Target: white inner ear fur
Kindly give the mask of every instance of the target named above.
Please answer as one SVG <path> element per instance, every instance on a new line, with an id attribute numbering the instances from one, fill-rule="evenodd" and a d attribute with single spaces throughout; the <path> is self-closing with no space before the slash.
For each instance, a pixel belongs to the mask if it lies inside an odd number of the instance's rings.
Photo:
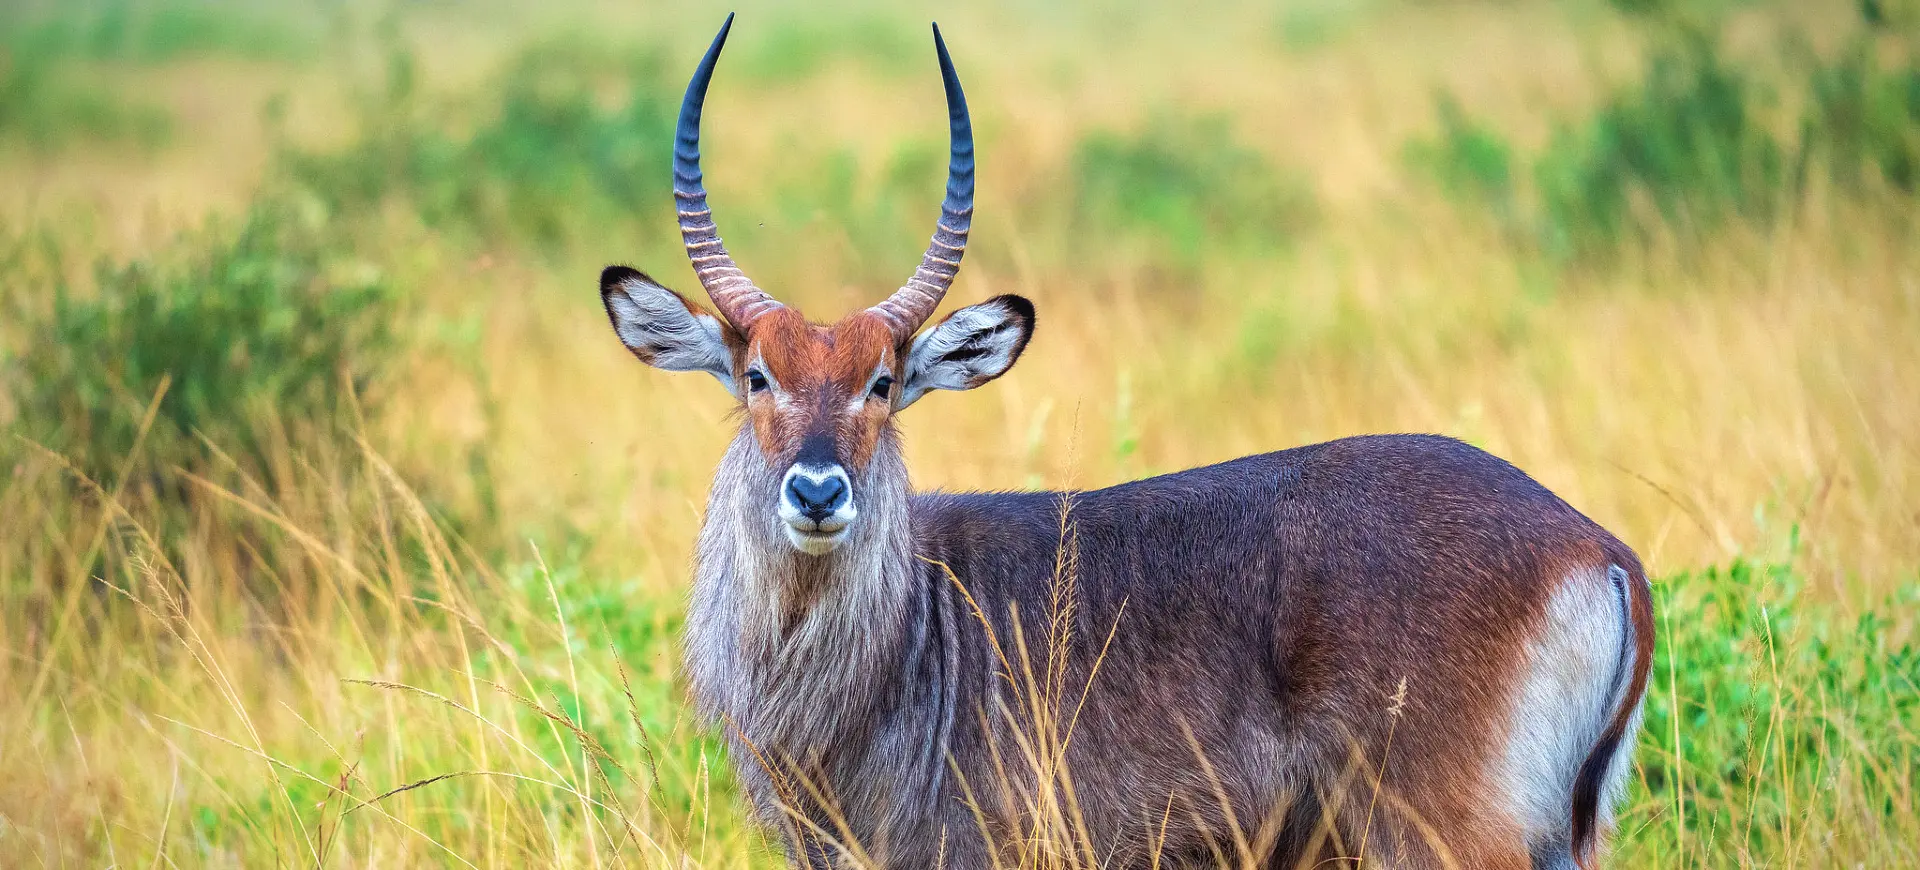
<path id="1" fill-rule="evenodd" d="M 957 310 L 945 320 L 916 338 L 908 354 L 899 405 L 902 409 L 934 389 L 965 390 L 979 386 L 999 376 L 1011 367 L 1028 333 L 1017 312 L 999 302 L 988 302 Z"/>
<path id="2" fill-rule="evenodd" d="M 684 300 L 670 290 L 641 280 L 629 278 L 620 282 L 615 292 L 607 294 L 607 303 L 618 337 L 641 360 L 658 368 L 671 371 L 704 371 L 714 376 L 731 392 L 737 393 L 738 387 L 732 372 L 731 354 L 724 336 L 724 327 L 714 316 L 692 310 Z"/>

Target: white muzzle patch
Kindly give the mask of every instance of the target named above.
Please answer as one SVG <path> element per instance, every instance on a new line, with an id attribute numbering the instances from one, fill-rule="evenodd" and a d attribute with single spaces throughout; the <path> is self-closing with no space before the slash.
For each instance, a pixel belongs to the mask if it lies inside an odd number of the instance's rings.
<path id="1" fill-rule="evenodd" d="M 858 514 L 849 477 L 840 465 L 795 464 L 783 477 L 778 513 L 789 541 L 798 550 L 813 555 L 823 555 L 832 551 L 848 536 L 850 526 Z"/>

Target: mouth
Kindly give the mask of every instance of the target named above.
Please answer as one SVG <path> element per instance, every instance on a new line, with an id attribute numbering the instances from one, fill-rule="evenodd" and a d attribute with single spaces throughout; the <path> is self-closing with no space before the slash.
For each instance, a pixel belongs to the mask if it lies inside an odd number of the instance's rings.
<path id="1" fill-rule="evenodd" d="M 798 522 L 783 524 L 786 534 L 791 544 L 797 549 L 810 555 L 824 555 L 832 551 L 849 536 L 849 524 L 829 520 L 819 522 L 803 519 Z"/>

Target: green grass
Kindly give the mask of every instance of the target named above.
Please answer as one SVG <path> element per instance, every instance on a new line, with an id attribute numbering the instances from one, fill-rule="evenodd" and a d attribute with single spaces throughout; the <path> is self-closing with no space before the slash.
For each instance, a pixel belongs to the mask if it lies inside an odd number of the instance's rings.
<path id="1" fill-rule="evenodd" d="M 259 191 L 233 212 L 193 218 L 159 246 L 128 245 L 103 228 L 155 204 L 135 196 L 101 205 L 93 223 L 5 198 L 18 224 L 0 226 L 0 866 L 775 866 L 778 852 L 745 822 L 726 759 L 675 676 L 688 559 L 714 458 L 726 439 L 725 401 L 708 384 L 638 373 L 605 329 L 591 276 L 607 262 L 639 256 L 665 278 L 679 268 L 666 175 L 673 109 L 702 37 L 650 15 L 609 21 L 593 38 L 553 37 L 539 27 L 490 34 L 499 59 L 448 87 L 434 72 L 473 48 L 433 10 L 403 9 L 391 19 L 372 66 L 321 69 L 347 133 L 322 146 L 286 131 L 270 147 Z M 1141 94 L 1186 72 L 1179 55 L 1047 35 L 1059 54 L 1026 60 L 1003 48 L 1057 22 L 968 21 L 947 34 L 957 50 L 981 130 L 981 217 L 955 301 L 1018 291 L 1037 299 L 1042 327 L 1027 359 L 980 395 L 926 401 L 904 424 L 917 480 L 930 487 L 1099 484 L 1364 430 L 1441 430 L 1512 458 L 1639 548 L 1652 566 L 1661 635 L 1632 785 L 1610 867 L 1899 867 L 1920 864 L 1919 408 L 1904 351 L 1920 322 L 1909 214 L 1920 115 L 1906 34 L 1890 27 L 1846 32 L 1836 48 L 1780 51 L 1777 72 L 1720 43 L 1688 43 L 1640 12 L 1626 23 L 1641 73 L 1552 111 L 1445 91 L 1437 126 L 1389 136 L 1382 120 L 1418 116 L 1435 90 L 1418 68 L 1398 64 L 1398 7 L 1156 24 L 1191 35 L 1235 75 L 1270 75 L 1238 102 L 1191 105 Z M 761 12 L 732 66 L 710 170 L 728 241 L 769 288 L 789 299 L 867 301 L 903 278 L 931 228 L 946 148 L 935 105 L 928 130 L 824 132 L 752 100 L 871 99 L 873 130 L 931 81 L 921 35 L 876 10 L 848 9 L 845 27 Z M 88 122 L 73 94 L 144 106 L 145 94 L 85 90 L 87 64 L 188 71 L 187 61 L 220 53 L 310 71 L 334 54 L 316 35 L 275 35 L 265 8 L 219 22 L 227 4 L 35 8 L 50 84 L 0 85 L 0 136 L 12 105 L 38 104 L 51 148 L 129 141 L 118 122 Z M 1267 133 L 1355 129 L 1323 167 Z M 1426 10 L 1419 21 L 1510 31 L 1506 8 Z M 1493 80 L 1532 75 L 1493 51 L 1453 60 L 1453 75 Z M 1531 30 L 1510 38 L 1579 52 L 1602 38 Z M 1281 93 L 1318 88 L 1280 119 Z M 592 31 L 598 19 L 567 20 L 555 32 Z M 1346 176 L 1387 182 L 1363 197 Z"/>
<path id="2" fill-rule="evenodd" d="M 1804 599 L 1804 581 L 1787 568 L 1739 562 L 1727 567 L 1680 575 L 1655 583 L 1661 638 L 1649 692 L 1638 780 L 1623 828 L 1639 835 L 1626 838 L 1623 857 L 1657 866 L 1829 865 L 1826 857 L 1837 845 L 1866 866 L 1903 866 L 1920 859 L 1920 848 L 1903 833 L 1920 777 L 1920 638 L 1887 615 L 1911 610 L 1920 598 L 1920 588 L 1909 583 L 1900 594 L 1850 617 Z"/>

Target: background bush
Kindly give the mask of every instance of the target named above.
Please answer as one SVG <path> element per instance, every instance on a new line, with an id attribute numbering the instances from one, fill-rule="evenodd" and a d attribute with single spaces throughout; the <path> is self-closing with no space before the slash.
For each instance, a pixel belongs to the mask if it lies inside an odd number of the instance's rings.
<path id="1" fill-rule="evenodd" d="M 1196 263 L 1206 251 L 1280 246 L 1297 237 L 1314 216 L 1312 193 L 1304 181 L 1274 166 L 1269 157 L 1237 141 L 1227 118 L 1195 117 L 1162 113 L 1135 132 L 1095 131 L 1078 142 L 1072 158 L 1074 237 L 1105 251 L 1119 245 L 1144 246 L 1153 254 L 1187 264 Z"/>
<path id="2" fill-rule="evenodd" d="M 453 134 L 462 110 L 417 92 L 413 56 L 401 48 L 390 51 L 384 86 L 359 98 L 358 123 L 367 133 L 351 147 L 329 153 L 292 149 L 283 157 L 288 175 L 338 213 L 365 211 L 386 202 L 401 201 L 431 227 L 478 234 L 489 239 L 524 238 L 540 245 L 555 246 L 584 227 L 614 223 L 629 225 L 655 220 L 660 209 L 637 206 L 667 201 L 669 179 L 658 169 L 669 157 L 679 95 L 662 82 L 658 63 L 647 51 L 613 57 L 608 49 L 574 41 L 532 46 L 509 63 L 483 90 L 493 102 L 479 108 L 480 122 L 467 134 Z M 597 96 L 609 87 L 622 95 L 610 104 Z"/>
<path id="3" fill-rule="evenodd" d="M 668 162 L 674 105 L 718 14 L 650 4 L 109 1 L 0 7 L 0 866 L 780 866 L 736 799 L 719 740 L 688 708 L 677 667 L 688 567 L 713 464 L 737 420 L 711 380 L 645 370 L 610 337 L 592 279 L 607 262 L 634 262 L 699 299 L 672 223 Z M 1011 291 L 1036 300 L 1042 325 L 1018 368 L 979 393 L 928 398 L 900 421 L 921 489 L 1086 488 L 1359 432 L 1446 431 L 1510 459 L 1639 549 L 1653 573 L 1661 640 L 1612 867 L 1920 867 L 1920 764 L 1917 398 L 1913 10 L 1847 2 L 1312 3 L 1211 13 L 1129 1 L 942 10 L 980 135 L 980 212 L 950 307 Z M 802 12 L 747 4 L 715 87 L 710 174 L 728 243 L 757 282 L 824 321 L 873 303 L 911 270 L 935 218 L 947 147 L 924 20 L 885 4 L 831 0 Z"/>
<path id="4" fill-rule="evenodd" d="M 200 235 L 206 241 L 183 262 L 102 264 L 94 275 L 95 293 L 83 294 L 61 282 L 52 288 L 50 308 L 17 287 L 8 304 L 14 316 L 35 323 L 7 357 L 5 372 L 25 434 L 70 454 L 89 472 L 100 476 L 130 456 L 147 406 L 160 399 L 145 453 L 160 466 L 196 462 L 194 441 L 203 436 L 242 454 L 259 454 L 264 433 L 242 422 L 272 416 L 284 425 L 330 427 L 351 396 L 377 397 L 370 389 L 398 348 L 397 300 L 375 267 L 339 250 L 322 225 L 281 202 L 257 204 L 235 229 L 210 228 Z"/>
<path id="5" fill-rule="evenodd" d="M 1627 245 L 1643 246 L 1656 239 L 1676 239 L 1687 249 L 1730 221 L 1763 226 L 1803 195 L 1811 178 L 1832 179 L 1856 191 L 1884 186 L 1903 194 L 1913 193 L 1920 137 L 1920 76 L 1913 28 L 1889 29 L 1872 3 L 1862 4 L 1863 24 L 1836 58 L 1823 60 L 1797 41 L 1782 38 L 1781 53 L 1801 59 L 1780 82 L 1727 59 L 1721 45 L 1728 7 L 1716 4 L 1622 2 L 1620 6 L 1647 19 L 1654 38 L 1639 80 L 1616 91 L 1587 117 L 1563 120 L 1540 153 L 1518 161 L 1502 134 L 1466 116 L 1453 98 L 1443 93 L 1438 99 L 1439 135 L 1409 143 L 1408 164 L 1469 208 L 1491 208 L 1505 225 L 1518 214 L 1518 235 L 1526 244 L 1559 259 L 1604 257 Z M 1767 120 L 1782 104 L 1801 107 L 1790 138 Z M 1522 189 L 1511 182 L 1523 162 L 1532 186 Z"/>

